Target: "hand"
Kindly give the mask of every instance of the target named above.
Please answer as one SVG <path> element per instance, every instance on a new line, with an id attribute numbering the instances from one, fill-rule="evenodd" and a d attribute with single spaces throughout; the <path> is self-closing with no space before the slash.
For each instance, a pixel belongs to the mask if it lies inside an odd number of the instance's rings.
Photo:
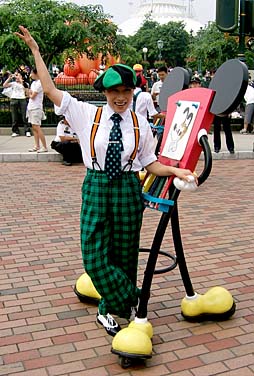
<path id="1" fill-rule="evenodd" d="M 25 27 L 21 26 L 19 26 L 21 33 L 17 32 L 13 33 L 16 35 L 26 43 L 29 48 L 30 48 L 32 52 L 38 50 L 39 52 L 39 47 L 38 45 L 31 35 L 29 31 Z"/>
<path id="2" fill-rule="evenodd" d="M 192 173 L 190 170 L 186 169 L 179 168 L 175 168 L 174 173 L 174 175 L 182 180 L 183 180 L 190 183 L 195 181 L 196 185 L 198 185 L 198 181 L 196 173 Z"/>
<path id="3" fill-rule="evenodd" d="M 195 191 L 197 188 L 198 187 L 195 181 L 195 179 L 193 175 L 189 175 L 189 182 L 183 180 L 177 177 L 174 178 L 173 182 L 175 186 L 178 190 L 189 191 Z"/>

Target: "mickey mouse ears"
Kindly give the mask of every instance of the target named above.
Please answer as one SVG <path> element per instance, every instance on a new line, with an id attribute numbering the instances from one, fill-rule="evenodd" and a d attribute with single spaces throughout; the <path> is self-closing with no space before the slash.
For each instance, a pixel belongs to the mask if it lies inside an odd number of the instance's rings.
<path id="1" fill-rule="evenodd" d="M 229 114 L 235 110 L 243 98 L 248 84 L 248 77 L 249 77 L 247 65 L 238 59 L 230 59 L 221 65 L 217 70 L 209 85 L 209 89 L 212 89 L 215 93 L 210 109 L 209 109 L 212 114 L 220 116 L 224 116 Z M 160 91 L 159 104 L 162 111 L 166 111 L 167 109 L 168 97 L 176 93 L 177 92 L 188 88 L 190 80 L 190 73 L 188 70 L 181 67 L 176 67 L 169 74 L 164 81 Z"/>
<path id="2" fill-rule="evenodd" d="M 215 115 L 222 116 L 227 115 L 234 111 L 239 104 L 243 98 L 248 84 L 248 69 L 245 63 L 242 62 L 238 59 L 230 59 L 221 65 L 217 70 L 209 85 L 209 89 L 213 89 L 216 93 L 213 101 L 211 105 L 210 112 Z"/>

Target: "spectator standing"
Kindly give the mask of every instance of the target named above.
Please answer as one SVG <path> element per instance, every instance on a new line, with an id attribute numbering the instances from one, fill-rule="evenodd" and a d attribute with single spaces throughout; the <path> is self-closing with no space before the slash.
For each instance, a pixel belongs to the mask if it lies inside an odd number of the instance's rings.
<path id="1" fill-rule="evenodd" d="M 251 126 L 253 127 L 254 119 L 254 84 L 250 79 L 244 97 L 245 103 L 246 101 L 245 109 L 244 124 L 244 128 L 240 130 L 240 134 L 246 135 L 247 133 L 248 135 L 248 129 L 249 125 L 253 125 Z M 254 133 L 254 129 L 252 129 L 252 132 L 250 133 Z"/>
<path id="2" fill-rule="evenodd" d="M 146 92 L 143 92 L 141 87 L 142 85 L 142 79 L 140 75 L 137 75 L 137 79 L 136 88 L 134 89 L 132 105 L 131 108 L 137 113 L 143 116 L 148 119 L 152 118 L 159 113 L 158 112 L 155 108 L 153 101 L 150 93 Z"/>
<path id="3" fill-rule="evenodd" d="M 76 133 L 71 129 L 67 120 L 63 117 L 59 122 L 57 126 L 57 133 L 55 138 L 51 144 L 51 148 L 55 150 L 59 153 L 63 155 L 63 160 L 62 164 L 66 166 L 70 166 L 74 163 L 81 163 L 83 162 L 81 150 L 78 137 Z"/>
<path id="4" fill-rule="evenodd" d="M 149 92 L 145 92 L 141 90 L 142 80 L 140 76 L 141 75 L 137 75 L 137 80 L 136 87 L 134 90 L 133 99 L 132 103 L 131 108 L 136 113 L 141 115 L 148 119 L 149 123 L 151 123 L 155 124 L 156 120 L 159 118 L 165 118 L 165 114 L 161 113 L 160 113 L 155 109 L 154 102 L 153 102 L 151 94 Z M 153 134 L 156 134 L 158 138 L 159 134 L 157 131 L 158 130 L 153 128 Z"/>
<path id="5" fill-rule="evenodd" d="M 136 73 L 137 77 L 139 75 L 141 79 L 141 82 L 139 86 L 142 90 L 143 91 L 147 91 L 147 81 L 144 75 L 143 66 L 140 64 L 134 64 L 133 68 Z"/>
<path id="6" fill-rule="evenodd" d="M 151 69 L 150 72 L 150 79 L 149 86 L 149 90 L 151 93 L 151 89 L 154 83 L 158 81 L 158 75 L 156 69 Z"/>
<path id="7" fill-rule="evenodd" d="M 162 85 L 168 74 L 168 70 L 166 66 L 161 66 L 163 67 L 159 67 L 157 72 L 158 74 L 159 81 L 155 82 L 152 87 L 151 90 L 152 99 L 153 99 L 155 107 L 157 111 L 160 111 L 159 104 L 159 96 Z"/>
<path id="8" fill-rule="evenodd" d="M 199 76 L 193 76 L 191 79 L 189 86 L 190 88 L 194 88 L 201 87 L 201 78 L 200 80 Z"/>
<path id="9" fill-rule="evenodd" d="M 3 87 L 6 88 L 11 87 L 12 91 L 10 97 L 10 106 L 12 122 L 12 137 L 20 136 L 20 131 L 18 126 L 19 120 L 19 112 L 21 113 L 24 130 L 26 136 L 31 138 L 30 128 L 26 118 L 27 101 L 26 96 L 28 91 L 28 87 L 25 87 L 23 77 L 19 72 L 15 72 L 15 74 L 10 74 L 6 81 L 3 83 Z M 13 79 L 16 81 L 11 81 Z"/>
<path id="10" fill-rule="evenodd" d="M 32 128 L 34 137 L 34 141 L 35 143 L 33 148 L 28 150 L 32 153 L 34 151 L 40 153 L 48 151 L 44 134 L 41 128 L 41 121 L 45 119 L 45 115 L 43 109 L 43 91 L 36 68 L 32 68 L 30 75 L 33 81 L 29 90 L 29 100 L 28 104 L 27 109 L 28 122 L 32 124 Z M 39 145 L 41 141 L 41 146 Z"/>
<path id="11" fill-rule="evenodd" d="M 220 117 L 215 115 L 213 123 L 214 129 L 214 149 L 215 153 L 219 153 L 219 152 L 221 148 L 221 125 L 223 128 L 223 130 L 225 134 L 226 145 L 228 150 L 230 154 L 234 154 L 234 142 L 232 134 L 231 125 L 231 115 Z"/>

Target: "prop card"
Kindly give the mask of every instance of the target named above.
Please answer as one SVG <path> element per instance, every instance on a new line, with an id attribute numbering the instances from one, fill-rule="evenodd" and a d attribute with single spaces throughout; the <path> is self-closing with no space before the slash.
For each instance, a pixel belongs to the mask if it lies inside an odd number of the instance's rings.
<path id="1" fill-rule="evenodd" d="M 177 165 L 181 168 L 187 168 L 194 171 L 202 149 L 198 141 L 198 134 L 201 129 L 205 129 L 208 133 L 210 129 L 214 116 L 209 110 L 216 91 L 205 88 L 191 88 L 175 93 L 168 98 L 168 101 L 165 125 L 159 158 L 158 158 L 161 163 L 174 166 Z"/>
<path id="2" fill-rule="evenodd" d="M 179 100 L 177 103 L 176 111 L 165 143 L 162 151 L 161 155 L 165 157 L 180 161 L 185 153 L 186 148 L 197 114 L 198 110 L 200 106 L 200 102 L 187 101 Z"/>

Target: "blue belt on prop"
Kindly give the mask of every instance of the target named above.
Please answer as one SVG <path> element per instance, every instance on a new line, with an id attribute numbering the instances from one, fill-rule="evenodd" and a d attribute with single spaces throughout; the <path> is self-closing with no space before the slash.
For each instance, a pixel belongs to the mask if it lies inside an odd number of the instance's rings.
<path id="1" fill-rule="evenodd" d="M 144 200 L 148 202 L 147 205 L 145 202 L 145 206 L 150 207 L 148 208 L 159 210 L 166 213 L 169 211 L 169 207 L 174 205 L 175 202 L 173 200 L 169 200 L 156 197 L 150 195 L 146 193 L 143 193 L 143 196 Z M 148 204 L 151 203 L 158 204 L 158 207 L 154 207 Z"/>

